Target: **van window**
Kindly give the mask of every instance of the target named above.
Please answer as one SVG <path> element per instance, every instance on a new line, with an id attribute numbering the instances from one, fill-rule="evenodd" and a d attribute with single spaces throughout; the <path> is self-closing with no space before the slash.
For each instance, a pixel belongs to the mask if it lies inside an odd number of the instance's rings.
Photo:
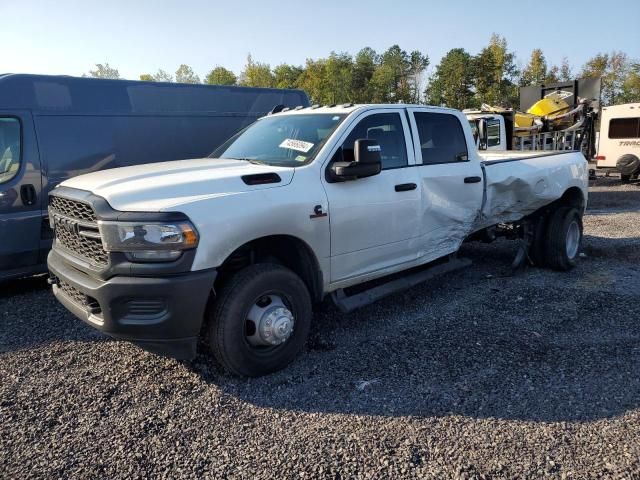
<path id="1" fill-rule="evenodd" d="M 459 121 L 455 116 L 448 114 L 420 112 L 416 112 L 415 117 L 422 154 L 422 161 L 424 165 L 433 164 L 451 163 L 468 160 L 468 154 L 466 140 L 462 127 Z"/>
<path id="2" fill-rule="evenodd" d="M 21 136 L 20 123 L 18 119 L 9 117 L 0 117 L 0 183 L 7 182 L 16 176 L 20 167 L 21 153 Z"/>
<path id="3" fill-rule="evenodd" d="M 613 139 L 640 138 L 640 117 L 636 117 L 634 118 L 619 118 L 610 120 L 608 138 Z"/>

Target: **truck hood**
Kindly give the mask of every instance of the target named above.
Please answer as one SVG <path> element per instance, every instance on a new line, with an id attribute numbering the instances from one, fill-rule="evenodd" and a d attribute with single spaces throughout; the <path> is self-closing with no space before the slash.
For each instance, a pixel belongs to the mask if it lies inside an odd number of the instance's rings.
<path id="1" fill-rule="evenodd" d="M 294 174 L 294 168 L 253 164 L 247 161 L 206 158 L 201 159 L 180 160 L 104 170 L 75 177 L 63 182 L 61 186 L 75 188 L 91 192 L 106 199 L 114 209 L 124 211 L 163 211 L 175 209 L 180 205 L 205 199 L 238 194 L 253 190 L 282 187 L 290 183 Z M 242 176 L 275 172 L 282 181 L 275 183 L 248 185 L 243 181 Z"/>

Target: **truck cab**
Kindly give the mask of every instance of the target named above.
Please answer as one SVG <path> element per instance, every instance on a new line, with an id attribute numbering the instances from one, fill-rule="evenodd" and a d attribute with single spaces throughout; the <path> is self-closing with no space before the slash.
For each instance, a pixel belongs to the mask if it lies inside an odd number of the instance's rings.
<path id="1" fill-rule="evenodd" d="M 469 122 L 475 142 L 476 148 L 491 151 L 505 151 L 511 149 L 511 138 L 513 126 L 511 121 L 511 132 L 507 132 L 507 121 L 503 115 L 496 113 L 485 113 L 478 111 L 464 111 Z M 486 131 L 486 135 L 480 137 L 480 130 Z M 480 126 L 481 121 L 484 125 Z"/>

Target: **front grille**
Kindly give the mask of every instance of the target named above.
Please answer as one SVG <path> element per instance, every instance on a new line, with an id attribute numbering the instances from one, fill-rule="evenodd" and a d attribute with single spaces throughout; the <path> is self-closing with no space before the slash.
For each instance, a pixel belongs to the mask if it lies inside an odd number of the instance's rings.
<path id="1" fill-rule="evenodd" d="M 97 218 L 91 206 L 87 204 L 61 197 L 54 196 L 50 196 L 49 207 L 55 211 L 67 217 L 97 224 Z"/>
<path id="2" fill-rule="evenodd" d="M 86 260 L 95 266 L 104 267 L 108 265 L 108 254 L 103 248 L 99 233 L 96 214 L 90 205 L 58 196 L 50 196 L 49 206 L 50 214 L 54 217 L 53 222 L 57 244 L 69 252 Z"/>
<path id="3" fill-rule="evenodd" d="M 58 283 L 58 287 L 61 292 L 72 301 L 78 305 L 85 307 L 88 305 L 87 296 L 71 285 L 63 281 L 59 280 Z"/>
<path id="4" fill-rule="evenodd" d="M 86 309 L 91 313 L 95 315 L 101 315 L 101 308 L 98 302 L 94 298 L 84 294 L 79 290 L 71 285 L 59 279 L 57 281 L 57 287 L 61 293 L 71 300 L 74 303 Z"/>

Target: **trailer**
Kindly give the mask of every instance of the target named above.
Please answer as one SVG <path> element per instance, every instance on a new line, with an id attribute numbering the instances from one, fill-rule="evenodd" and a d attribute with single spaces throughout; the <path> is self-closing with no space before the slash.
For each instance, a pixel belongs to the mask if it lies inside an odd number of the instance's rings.
<path id="1" fill-rule="evenodd" d="M 596 168 L 607 171 L 617 171 L 621 176 L 622 182 L 627 182 L 632 179 L 637 179 L 640 173 L 640 103 L 631 103 L 602 108 L 601 124 L 596 161 Z"/>

